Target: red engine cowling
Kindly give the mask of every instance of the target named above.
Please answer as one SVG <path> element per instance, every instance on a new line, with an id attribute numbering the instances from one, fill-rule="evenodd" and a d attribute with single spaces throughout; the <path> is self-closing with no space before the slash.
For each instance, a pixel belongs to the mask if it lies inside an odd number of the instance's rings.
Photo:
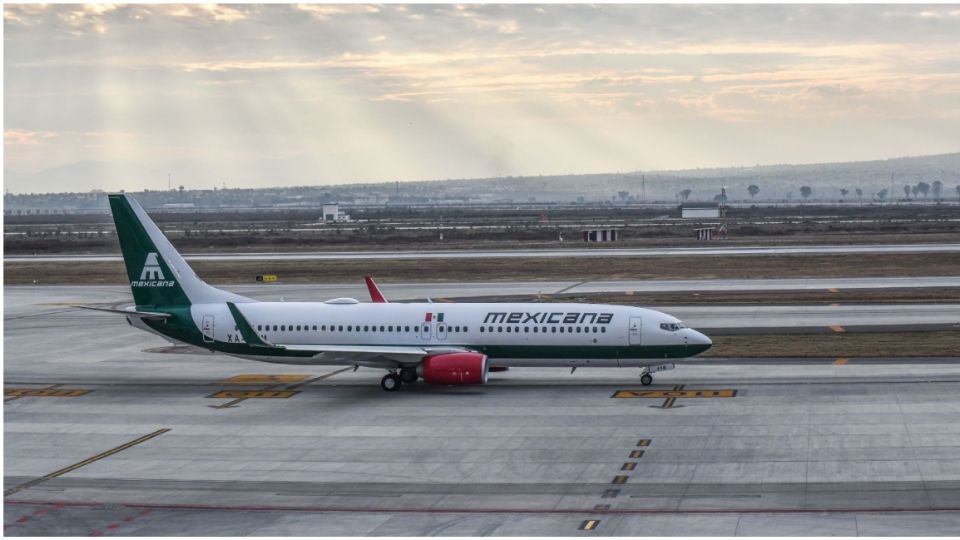
<path id="1" fill-rule="evenodd" d="M 486 384 L 488 375 L 487 355 L 471 352 L 458 352 L 433 355 L 425 357 L 418 367 L 418 373 L 427 384 Z"/>

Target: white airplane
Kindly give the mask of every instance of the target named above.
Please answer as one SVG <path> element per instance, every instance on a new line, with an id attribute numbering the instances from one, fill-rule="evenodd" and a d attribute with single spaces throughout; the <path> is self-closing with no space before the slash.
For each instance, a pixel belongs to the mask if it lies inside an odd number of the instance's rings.
<path id="1" fill-rule="evenodd" d="M 343 365 L 387 370 L 380 384 L 384 390 L 394 391 L 421 378 L 427 384 L 486 384 L 489 372 L 514 367 L 640 367 L 642 385 L 652 383 L 651 373 L 674 367 L 662 359 L 686 358 L 709 349 L 712 340 L 669 315 L 648 309 L 624 306 L 563 303 L 389 303 L 369 278 L 367 284 L 374 302 L 363 303 L 351 298 L 338 298 L 322 302 L 261 302 L 213 287 L 200 280 L 135 199 L 123 194 L 110 194 L 109 201 L 136 307 L 124 310 L 91 308 L 125 315 L 131 325 L 159 335 L 175 343 L 205 348 L 215 352 L 263 362 L 306 365 Z"/>

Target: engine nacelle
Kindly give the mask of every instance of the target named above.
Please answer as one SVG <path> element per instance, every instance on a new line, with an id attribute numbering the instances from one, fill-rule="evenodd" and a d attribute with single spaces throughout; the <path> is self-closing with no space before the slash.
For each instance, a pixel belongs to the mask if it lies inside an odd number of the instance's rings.
<path id="1" fill-rule="evenodd" d="M 480 353 L 468 352 L 459 352 L 433 355 L 425 357 L 416 370 L 426 384 L 486 384 L 488 376 L 488 367 L 487 356 Z"/>

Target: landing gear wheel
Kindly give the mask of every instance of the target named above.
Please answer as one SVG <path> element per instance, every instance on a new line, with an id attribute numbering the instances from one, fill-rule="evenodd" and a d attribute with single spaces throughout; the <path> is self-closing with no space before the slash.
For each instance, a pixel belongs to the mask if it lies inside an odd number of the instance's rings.
<path id="1" fill-rule="evenodd" d="M 653 380 L 652 376 L 648 373 L 644 373 L 641 377 L 640 380 L 643 385 L 646 386 L 651 384 Z"/>
<path id="2" fill-rule="evenodd" d="M 415 368 L 402 368 L 399 374 L 400 378 L 403 383 L 412 383 L 416 382 L 419 377 Z"/>
<path id="3" fill-rule="evenodd" d="M 398 390 L 401 386 L 402 382 L 400 377 L 395 374 L 391 373 L 386 375 L 385 375 L 381 381 L 381 387 L 386 391 L 394 391 Z"/>

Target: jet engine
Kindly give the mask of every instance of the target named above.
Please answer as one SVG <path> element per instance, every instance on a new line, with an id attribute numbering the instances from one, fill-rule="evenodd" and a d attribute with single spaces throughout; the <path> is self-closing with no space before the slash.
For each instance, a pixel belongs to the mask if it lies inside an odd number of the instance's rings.
<path id="1" fill-rule="evenodd" d="M 486 384 L 488 376 L 487 356 L 480 353 L 470 352 L 457 352 L 426 356 L 417 368 L 417 372 L 427 384 L 443 384 L 447 385 L 460 384 Z"/>

